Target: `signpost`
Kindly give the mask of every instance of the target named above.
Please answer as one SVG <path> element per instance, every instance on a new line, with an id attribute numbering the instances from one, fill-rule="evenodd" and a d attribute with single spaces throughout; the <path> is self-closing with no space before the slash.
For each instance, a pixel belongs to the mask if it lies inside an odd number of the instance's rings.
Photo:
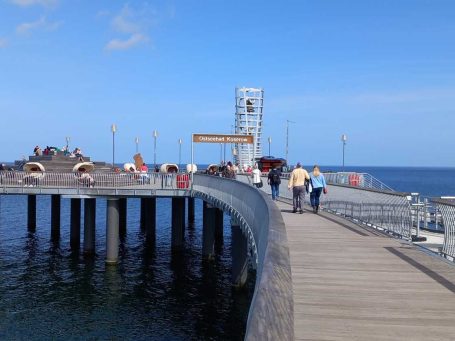
<path id="1" fill-rule="evenodd" d="M 239 143 L 254 144 L 254 135 L 236 135 L 230 134 L 226 135 L 220 134 L 192 134 L 192 141 L 195 143 L 226 143 L 224 144 Z"/>
<path id="2" fill-rule="evenodd" d="M 218 134 L 203 134 L 197 133 L 199 134 L 192 134 L 191 153 L 191 169 L 193 171 L 194 157 L 194 143 L 208 143 L 231 144 L 254 144 L 254 136 L 252 135 Z M 193 180 L 193 172 L 191 171 L 191 180 Z"/>

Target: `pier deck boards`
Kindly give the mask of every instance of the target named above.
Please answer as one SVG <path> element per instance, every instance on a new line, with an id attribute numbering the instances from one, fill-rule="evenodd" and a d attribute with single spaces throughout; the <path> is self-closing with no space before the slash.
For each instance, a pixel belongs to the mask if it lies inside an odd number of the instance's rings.
<path id="1" fill-rule="evenodd" d="M 455 267 L 446 263 L 396 239 L 389 238 L 342 220 L 338 224 L 335 216 L 326 215 L 330 219 L 307 212 L 301 215 L 291 213 L 291 207 L 286 203 L 278 202 L 286 226 L 289 242 L 294 294 L 295 340 L 455 340 Z"/>

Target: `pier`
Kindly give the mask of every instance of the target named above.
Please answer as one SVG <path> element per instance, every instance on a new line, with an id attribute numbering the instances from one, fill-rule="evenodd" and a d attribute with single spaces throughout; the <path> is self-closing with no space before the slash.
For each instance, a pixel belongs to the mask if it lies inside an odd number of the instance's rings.
<path id="1" fill-rule="evenodd" d="M 61 196 L 71 199 L 71 229 L 70 248 L 78 249 L 82 241 L 84 255 L 89 257 L 95 254 L 95 219 L 97 199 L 106 199 L 106 266 L 113 267 L 118 263 L 119 238 L 127 233 L 126 219 L 128 198 L 141 198 L 140 222 L 149 243 L 155 243 L 156 200 L 163 197 L 172 198 L 172 220 L 169 232 L 173 248 L 179 248 L 185 241 L 186 215 L 190 226 L 194 216 L 194 199 L 203 200 L 203 228 L 202 257 L 210 262 L 222 237 L 223 214 L 228 214 L 231 220 L 232 236 L 232 285 L 239 288 L 246 282 L 248 263 L 256 269 L 256 286 L 250 308 L 245 340 L 295 340 L 320 339 L 341 340 L 364 339 L 406 339 L 420 340 L 433 339 L 450 340 L 455 332 L 455 269 L 452 261 L 454 254 L 454 204 L 446 201 L 438 201 L 447 231 L 439 255 L 424 250 L 412 243 L 412 237 L 415 232 L 406 193 L 333 184 L 329 186 L 329 196 L 322 201 L 323 212 L 318 216 L 311 213 L 293 214 L 290 204 L 290 193 L 286 190 L 287 180 L 283 179 L 279 203 L 270 200 L 267 185 L 260 191 L 250 185 L 250 176 L 238 175 L 236 180 L 197 174 L 190 181 L 179 174 L 148 173 L 145 179 L 134 174 L 92 173 L 93 184 L 81 183 L 72 173 L 46 173 L 31 183 L 24 172 L 1 172 L 0 195 L 20 194 L 28 196 L 27 219 L 29 232 L 36 230 L 36 206 L 40 195 L 51 195 L 51 238 L 59 239 L 61 218 L 60 211 Z"/>
<path id="2" fill-rule="evenodd" d="M 404 241 L 388 237 L 370 228 L 364 228 L 326 213 L 315 215 L 309 211 L 302 215 L 291 214 L 289 204 L 281 202 L 277 204 L 282 211 L 289 242 L 294 299 L 294 316 L 295 340 L 436 340 L 451 340 L 455 334 L 455 270 L 454 266 L 424 252 Z"/>

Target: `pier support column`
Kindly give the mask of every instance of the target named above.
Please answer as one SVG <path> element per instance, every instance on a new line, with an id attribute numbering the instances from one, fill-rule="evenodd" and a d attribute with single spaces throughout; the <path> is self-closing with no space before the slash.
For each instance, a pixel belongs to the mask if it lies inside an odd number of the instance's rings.
<path id="1" fill-rule="evenodd" d="M 36 195 L 28 195 L 28 215 L 27 224 L 28 230 L 33 233 L 36 229 Z"/>
<path id="2" fill-rule="evenodd" d="M 195 198 L 189 197 L 188 197 L 188 222 L 189 226 L 193 226 L 194 225 L 195 217 Z"/>
<path id="3" fill-rule="evenodd" d="M 235 220 L 231 220 L 232 246 L 232 285 L 238 288 L 242 287 L 246 283 L 248 272 L 248 243 L 247 239 L 244 235 L 239 225 Z"/>
<path id="4" fill-rule="evenodd" d="M 123 239 L 126 235 L 127 229 L 127 198 L 120 198 L 119 201 L 119 234 Z"/>
<path id="5" fill-rule="evenodd" d="M 52 239 L 59 239 L 60 237 L 60 220 L 61 214 L 60 216 L 61 204 L 61 196 L 59 195 L 51 195 L 51 233 Z"/>
<path id="6" fill-rule="evenodd" d="M 148 198 L 141 198 L 140 201 L 140 226 L 141 230 L 144 229 L 145 229 L 145 225 L 146 205 L 146 199 Z"/>
<path id="7" fill-rule="evenodd" d="M 224 221 L 224 214 L 223 210 L 219 209 L 215 209 L 215 237 L 216 243 L 218 243 L 222 244 L 223 242 L 223 231 L 224 225 L 223 227 Z"/>
<path id="8" fill-rule="evenodd" d="M 110 265 L 114 265 L 118 263 L 119 245 L 119 199 L 107 199 L 106 218 L 106 264 Z"/>
<path id="9" fill-rule="evenodd" d="M 182 246 L 184 242 L 185 226 L 185 198 L 181 197 L 173 197 L 172 200 L 172 247 L 178 247 Z"/>
<path id="10" fill-rule="evenodd" d="M 81 199 L 75 198 L 71 198 L 71 209 L 70 216 L 71 214 L 70 223 L 70 243 L 71 249 L 76 250 L 80 248 L 80 240 L 81 218 Z"/>
<path id="11" fill-rule="evenodd" d="M 156 197 L 147 198 L 143 199 L 144 201 L 144 226 L 146 234 L 146 239 L 147 243 L 154 243 L 156 238 Z"/>
<path id="12" fill-rule="evenodd" d="M 202 253 L 203 257 L 209 259 L 213 259 L 214 255 L 215 228 L 216 218 L 216 211 L 217 209 L 212 206 L 204 201 L 203 206 L 203 232 L 202 249 Z"/>
<path id="13" fill-rule="evenodd" d="M 89 199 L 84 199 L 84 254 L 89 255 L 95 255 L 95 237 L 96 215 L 96 199 L 91 198 Z"/>

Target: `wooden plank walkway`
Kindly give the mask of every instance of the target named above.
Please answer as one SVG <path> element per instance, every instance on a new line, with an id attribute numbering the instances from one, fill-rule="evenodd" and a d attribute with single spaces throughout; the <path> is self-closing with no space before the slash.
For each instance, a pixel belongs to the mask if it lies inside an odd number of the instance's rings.
<path id="1" fill-rule="evenodd" d="M 290 204 L 278 202 L 286 226 L 289 242 L 294 294 L 295 340 L 455 340 L 455 267 L 410 245 L 355 225 L 328 214 L 316 215 L 308 211 L 303 214 L 292 214 Z"/>

